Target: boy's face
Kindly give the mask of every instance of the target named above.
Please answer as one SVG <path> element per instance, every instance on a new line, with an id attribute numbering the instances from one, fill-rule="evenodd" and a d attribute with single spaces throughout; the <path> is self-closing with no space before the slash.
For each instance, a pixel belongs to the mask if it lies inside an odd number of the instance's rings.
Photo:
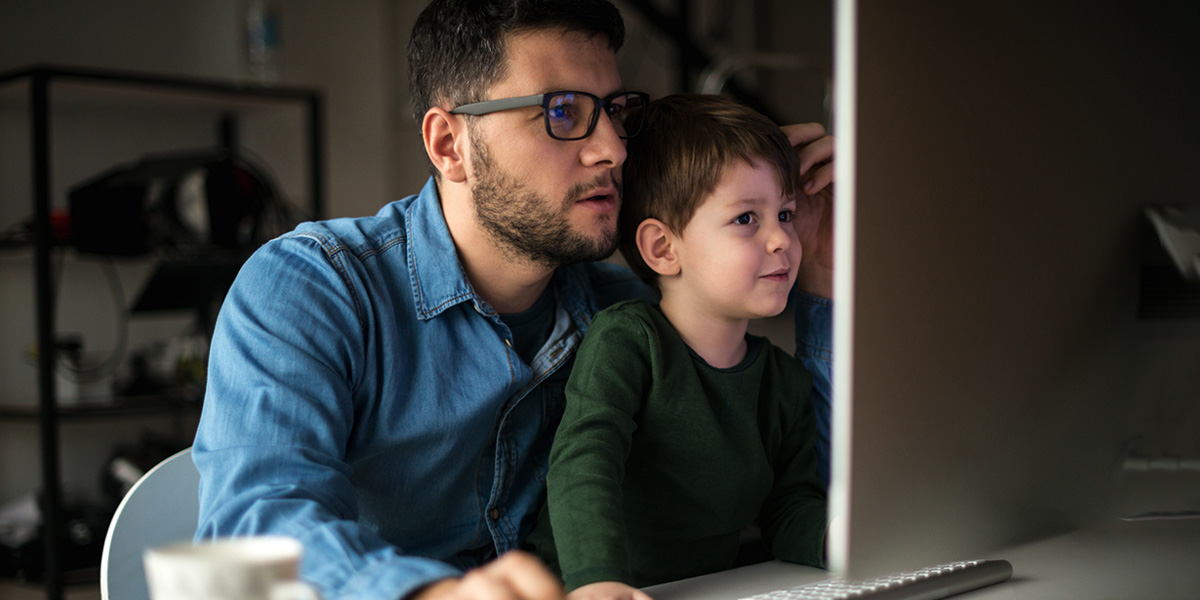
<path id="1" fill-rule="evenodd" d="M 616 249 L 616 216 L 620 206 L 620 169 L 626 157 L 625 145 L 608 116 L 601 115 L 591 136 L 570 142 L 553 139 L 547 134 L 541 106 L 505 110 L 476 118 L 471 133 L 470 178 L 478 219 L 494 240 L 525 257 L 550 266 L 603 259 Z M 622 89 L 615 56 L 603 38 L 556 31 L 537 31 L 513 35 L 509 42 L 505 77 L 490 88 L 488 99 L 510 98 L 563 90 L 581 91 L 604 97 Z"/>
<path id="2" fill-rule="evenodd" d="M 702 202 L 676 241 L 681 269 L 676 287 L 684 302 L 693 303 L 695 309 L 726 319 L 750 319 L 777 315 L 784 310 L 801 261 L 802 251 L 792 220 L 796 201 L 784 196 L 773 169 L 759 160 L 753 166 L 737 160 L 726 167 L 715 189 Z"/>

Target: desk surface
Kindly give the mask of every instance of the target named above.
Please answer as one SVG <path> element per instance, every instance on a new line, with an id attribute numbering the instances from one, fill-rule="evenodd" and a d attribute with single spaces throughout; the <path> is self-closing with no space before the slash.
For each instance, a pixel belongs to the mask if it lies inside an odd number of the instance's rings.
<path id="1" fill-rule="evenodd" d="M 1143 598 L 1193 600 L 1200 597 L 1200 519 L 1128 522 L 1118 521 L 998 551 L 987 556 L 962 558 L 994 558 L 1007 560 L 1013 565 L 1014 576 L 1007 582 L 957 596 L 955 600 L 1060 599 L 1064 598 L 1113 599 Z M 645 589 L 655 600 L 733 600 L 769 591 L 794 587 L 828 578 L 828 573 L 817 569 L 779 562 L 769 562 L 681 581 L 658 585 Z"/>

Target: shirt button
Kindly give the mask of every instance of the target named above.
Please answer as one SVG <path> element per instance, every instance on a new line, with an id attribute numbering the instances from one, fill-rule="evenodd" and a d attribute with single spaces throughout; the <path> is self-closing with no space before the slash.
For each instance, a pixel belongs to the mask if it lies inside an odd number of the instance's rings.
<path id="1" fill-rule="evenodd" d="M 500 517 L 500 512 L 498 508 L 492 508 L 488 513 L 488 517 L 493 521 L 497 521 Z"/>

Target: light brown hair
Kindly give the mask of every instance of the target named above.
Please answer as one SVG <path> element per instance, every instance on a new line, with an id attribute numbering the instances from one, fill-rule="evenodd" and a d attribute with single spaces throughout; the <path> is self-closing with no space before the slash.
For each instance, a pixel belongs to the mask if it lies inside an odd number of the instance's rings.
<path id="1" fill-rule="evenodd" d="M 636 244 L 636 230 L 646 218 L 657 218 L 678 234 L 682 232 L 701 203 L 716 187 L 727 166 L 737 160 L 750 164 L 761 161 L 774 168 L 785 197 L 792 196 L 799 190 L 799 165 L 797 156 L 782 130 L 764 115 L 719 95 L 677 94 L 650 102 L 643 132 L 629 142 L 623 176 L 624 196 L 619 218 L 620 250 L 633 271 L 647 283 L 656 284 L 658 275 L 643 260 Z"/>

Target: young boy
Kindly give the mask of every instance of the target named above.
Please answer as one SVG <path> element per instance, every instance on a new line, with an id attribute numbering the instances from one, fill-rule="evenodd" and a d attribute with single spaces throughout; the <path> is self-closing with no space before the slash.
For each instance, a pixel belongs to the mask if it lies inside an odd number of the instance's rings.
<path id="1" fill-rule="evenodd" d="M 630 141 L 624 177 L 624 200 L 619 221 L 622 253 L 634 271 L 661 292 L 660 305 L 630 300 L 597 314 L 577 355 L 567 388 L 565 413 L 550 456 L 547 507 L 528 541 L 538 554 L 561 573 L 572 598 L 646 598 L 635 588 L 731 568 L 743 528 L 757 522 L 775 558 L 822 567 L 827 502 L 816 472 L 814 417 L 808 399 L 812 378 L 790 354 L 747 332 L 749 319 L 778 315 L 785 307 L 802 255 L 792 219 L 799 190 L 797 156 L 780 129 L 758 113 L 718 96 L 676 95 L 649 104 L 645 134 Z"/>

